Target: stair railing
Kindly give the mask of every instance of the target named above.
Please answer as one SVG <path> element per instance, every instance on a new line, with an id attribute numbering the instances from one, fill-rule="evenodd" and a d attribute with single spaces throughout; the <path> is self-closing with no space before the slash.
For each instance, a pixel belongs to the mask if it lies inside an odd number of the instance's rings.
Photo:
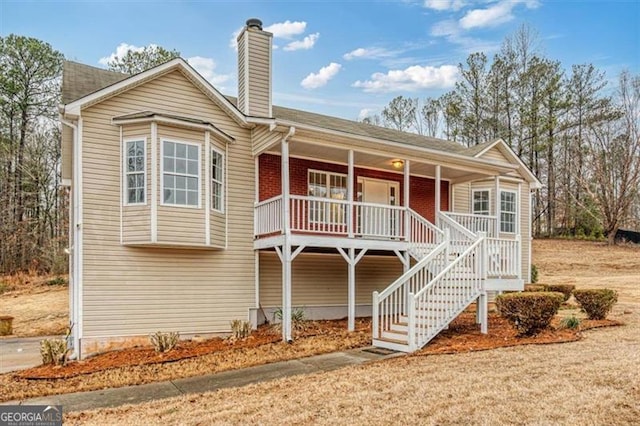
<path id="1" fill-rule="evenodd" d="M 414 351 L 421 347 L 434 337 L 482 293 L 483 289 L 485 236 L 483 232 L 463 253 L 450 263 L 426 285 L 416 292 L 409 295 L 408 340 L 409 351 Z"/>

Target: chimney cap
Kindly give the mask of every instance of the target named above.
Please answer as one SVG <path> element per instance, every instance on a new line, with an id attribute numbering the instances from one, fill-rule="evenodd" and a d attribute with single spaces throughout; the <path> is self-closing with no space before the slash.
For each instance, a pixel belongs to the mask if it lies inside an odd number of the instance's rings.
<path id="1" fill-rule="evenodd" d="M 246 26 L 249 28 L 258 28 L 256 29 L 261 30 L 263 29 L 261 20 L 257 18 L 251 18 L 246 21 Z"/>

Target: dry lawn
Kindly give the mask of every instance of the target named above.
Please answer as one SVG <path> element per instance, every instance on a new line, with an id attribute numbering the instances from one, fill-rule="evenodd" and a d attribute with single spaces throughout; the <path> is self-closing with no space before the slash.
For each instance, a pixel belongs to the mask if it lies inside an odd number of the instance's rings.
<path id="1" fill-rule="evenodd" d="M 55 277 L 39 277 L 31 275 L 21 275 L 10 277 L 0 277 L 0 282 L 3 290 L 0 294 L 0 315 L 14 316 L 12 338 L 17 337 L 46 336 L 64 334 L 68 325 L 68 287 L 64 285 L 48 285 L 47 281 Z"/>
<path id="2" fill-rule="evenodd" d="M 640 248 L 610 248 L 594 243 L 580 243 L 561 241 L 541 241 L 534 244 L 534 261 L 541 269 L 541 283 L 575 283 L 579 288 L 611 286 L 620 292 L 620 302 L 610 317 L 624 321 L 626 326 L 586 331 L 583 340 L 573 343 L 517 347 L 450 355 L 410 356 L 337 371 L 289 378 L 255 385 L 113 409 L 67 414 L 65 424 L 273 424 L 467 424 L 586 424 L 621 425 L 640 424 Z"/>

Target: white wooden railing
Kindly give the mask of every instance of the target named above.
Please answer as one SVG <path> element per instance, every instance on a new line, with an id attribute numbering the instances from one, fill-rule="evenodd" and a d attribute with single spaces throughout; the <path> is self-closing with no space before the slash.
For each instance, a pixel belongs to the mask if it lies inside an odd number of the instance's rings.
<path id="1" fill-rule="evenodd" d="M 408 344 L 410 353 L 423 346 L 434 337 L 483 292 L 483 281 L 485 274 L 483 270 L 482 254 L 484 237 L 480 236 L 473 244 L 424 286 L 416 292 L 411 292 L 408 297 Z"/>
<path id="2" fill-rule="evenodd" d="M 443 215 L 450 218 L 465 228 L 476 234 L 483 231 L 489 237 L 498 237 L 498 222 L 496 216 L 449 212 L 442 212 Z"/>
<path id="3" fill-rule="evenodd" d="M 519 234 L 515 240 L 511 240 L 492 238 L 486 238 L 486 264 L 487 276 L 490 278 L 521 278 L 521 242 Z"/>
<path id="4" fill-rule="evenodd" d="M 254 231 L 254 235 L 262 235 L 280 232 L 282 229 L 283 224 L 282 215 L 282 194 L 255 204 Z"/>
<path id="5" fill-rule="evenodd" d="M 348 216 L 349 204 L 347 201 L 328 198 L 301 196 L 291 195 L 290 198 L 291 207 L 290 211 L 291 219 L 291 230 L 296 231 L 331 234 L 347 234 L 348 230 Z"/>
<path id="6" fill-rule="evenodd" d="M 383 338 L 385 332 L 390 332 L 394 324 L 400 323 L 403 318 L 408 315 L 407 304 L 409 300 L 409 295 L 417 293 L 425 286 L 441 271 L 445 269 L 447 262 L 447 240 L 443 242 L 383 291 L 373 293 L 372 317 L 373 339 Z"/>
<path id="7" fill-rule="evenodd" d="M 477 237 L 475 234 L 442 212 L 437 212 L 436 217 L 436 224 L 440 229 L 449 231 L 451 240 L 453 244 L 462 243 L 462 244 L 466 243 L 470 245 L 469 243 L 475 241 Z"/>
<path id="8" fill-rule="evenodd" d="M 356 219 L 357 217 L 357 226 L 355 232 L 356 235 L 366 237 L 392 239 L 404 239 L 404 222 L 406 207 L 357 202 L 353 202 Z"/>
<path id="9" fill-rule="evenodd" d="M 411 243 L 409 249 L 410 254 L 415 260 L 420 260 L 438 245 L 443 242 L 445 235 L 443 231 L 430 222 L 413 210 L 409 208 L 406 212 L 408 227 L 408 239 Z"/>

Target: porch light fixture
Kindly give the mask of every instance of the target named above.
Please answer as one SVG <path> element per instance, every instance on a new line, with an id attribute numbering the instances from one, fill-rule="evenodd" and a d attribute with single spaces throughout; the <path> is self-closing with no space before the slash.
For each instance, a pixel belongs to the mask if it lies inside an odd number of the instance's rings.
<path id="1" fill-rule="evenodd" d="M 391 164 L 392 164 L 393 167 L 397 169 L 401 169 L 403 167 L 404 163 L 404 161 L 402 160 L 396 159 L 398 160 L 392 160 Z"/>

